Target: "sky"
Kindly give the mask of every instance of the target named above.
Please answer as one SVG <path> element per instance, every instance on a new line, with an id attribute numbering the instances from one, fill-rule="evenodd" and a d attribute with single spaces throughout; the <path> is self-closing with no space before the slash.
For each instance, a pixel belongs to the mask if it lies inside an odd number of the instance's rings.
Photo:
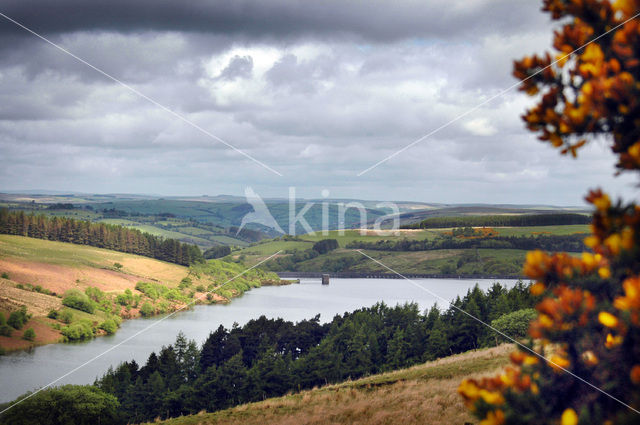
<path id="1" fill-rule="evenodd" d="M 169 195 L 242 195 L 248 186 L 263 197 L 287 197 L 291 186 L 299 197 L 316 198 L 327 191 L 330 197 L 451 203 L 492 203 L 581 205 L 588 188 L 601 187 L 615 194 L 637 198 L 637 183 L 628 176 L 615 177 L 614 162 L 607 140 L 595 140 L 582 150 L 578 161 L 562 155 L 524 129 L 520 115 L 536 101 L 517 91 L 511 74 L 513 59 L 548 50 L 556 23 L 540 11 L 541 2 L 533 0 L 322 1 L 290 0 L 179 1 L 161 0 L 2 0 L 0 10 L 0 58 L 0 191 L 34 189 L 102 193 L 139 193 Z M 6 19 L 15 20 L 44 39 Z"/>

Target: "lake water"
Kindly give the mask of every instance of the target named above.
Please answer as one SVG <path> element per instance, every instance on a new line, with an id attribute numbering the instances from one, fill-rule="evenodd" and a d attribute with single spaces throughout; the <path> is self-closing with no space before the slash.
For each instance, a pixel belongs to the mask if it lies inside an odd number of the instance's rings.
<path id="1" fill-rule="evenodd" d="M 383 301 L 389 305 L 415 301 L 424 311 L 436 302 L 441 307 L 447 308 L 446 303 L 432 296 L 430 291 L 447 300 L 453 300 L 458 295 L 463 295 L 477 283 L 483 289 L 490 287 L 495 280 L 417 279 L 412 281 L 429 291 L 418 288 L 409 281 L 398 279 L 332 279 L 330 285 L 320 285 L 320 279 L 302 279 L 300 284 L 280 287 L 264 287 L 251 290 L 227 305 L 201 305 L 165 318 L 137 319 L 124 322 L 115 335 L 96 338 L 88 342 L 71 344 L 52 344 L 36 348 L 28 352 L 18 352 L 0 356 L 0 402 L 9 401 L 24 393 L 46 385 L 64 375 L 70 373 L 54 385 L 91 383 L 111 366 L 116 366 L 123 361 L 134 359 L 143 366 L 150 353 L 174 342 L 177 334 L 181 331 L 190 339 L 194 339 L 200 344 L 205 340 L 209 333 L 221 324 L 228 328 L 235 322 L 241 325 L 262 315 L 293 321 L 311 318 L 320 312 L 322 322 L 328 322 L 336 315 Z M 516 280 L 501 280 L 502 284 L 509 286 L 514 284 Z M 148 330 L 143 330 L 158 320 L 163 320 Z M 86 363 L 82 368 L 68 373 Z"/>

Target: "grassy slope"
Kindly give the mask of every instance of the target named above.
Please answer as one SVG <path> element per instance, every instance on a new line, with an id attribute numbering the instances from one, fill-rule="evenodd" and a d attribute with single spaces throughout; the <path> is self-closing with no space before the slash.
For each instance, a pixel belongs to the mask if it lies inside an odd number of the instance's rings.
<path id="1" fill-rule="evenodd" d="M 49 310 L 62 308 L 61 298 L 16 288 L 17 284 L 38 286 L 58 294 L 63 294 L 67 289 L 76 288 L 82 291 L 90 286 L 95 286 L 106 292 L 120 293 L 127 289 L 134 290 L 136 282 L 143 280 L 160 282 L 170 287 L 176 287 L 182 278 L 187 277 L 188 271 L 186 267 L 145 257 L 81 245 L 43 240 L 11 235 L 0 235 L 0 273 L 6 273 L 9 279 L 0 279 L 0 312 L 6 315 L 22 305 L 27 306 L 28 312 L 34 316 L 21 330 L 14 331 L 11 338 L 0 336 L 0 346 L 8 350 L 20 349 L 35 345 L 57 342 L 61 336 L 60 332 L 50 327 L 57 322 L 46 317 Z M 74 317 L 100 323 L 108 316 L 99 310 L 92 314 L 74 310 Z M 32 326 L 36 332 L 36 338 L 33 343 L 21 339 L 22 332 Z M 119 272 L 113 268 L 114 262 L 124 265 Z"/>
<path id="2" fill-rule="evenodd" d="M 12 261 L 16 260 L 28 262 L 34 262 L 60 266 L 67 266 L 77 270 L 87 268 L 107 270 L 113 268 L 114 263 L 118 262 L 123 265 L 121 274 L 137 278 L 150 278 L 162 281 L 169 286 L 175 286 L 189 272 L 186 267 L 141 256 L 82 245 L 77 245 L 69 243 L 57 242 L 25 237 L 9 235 L 0 235 L 0 261 Z M 35 283 L 33 282 L 20 282 L 24 283 Z"/>
<path id="3" fill-rule="evenodd" d="M 512 351 L 512 345 L 503 345 L 498 347 L 456 355 L 406 369 L 373 376 L 357 380 L 248 404 L 215 413 L 204 413 L 159 422 L 168 425 L 224 425 L 313 424 L 317 425 L 332 424 L 391 424 L 400 423 L 404 425 L 431 424 L 462 424 L 466 422 L 475 422 L 464 407 L 456 390 L 462 378 L 493 374 L 508 363 L 508 353 Z"/>
<path id="4" fill-rule="evenodd" d="M 0 312 L 6 316 L 24 304 L 33 317 L 22 330 L 14 332 L 11 338 L 0 336 L 0 347 L 10 350 L 25 348 L 29 346 L 57 342 L 60 338 L 60 332 L 51 328 L 57 321 L 45 317 L 51 309 L 59 310 L 62 306 L 60 295 L 71 288 L 83 291 L 88 287 L 96 287 L 109 294 L 119 294 L 128 289 L 135 294 L 142 294 L 135 289 L 136 283 L 142 281 L 159 283 L 170 288 L 177 288 L 183 278 L 188 277 L 193 281 L 191 287 L 182 291 L 183 294 L 201 286 L 210 290 L 244 271 L 244 265 L 213 260 L 205 264 L 194 265 L 190 268 L 141 256 L 81 245 L 10 235 L 0 235 L 0 272 L 9 278 L 0 278 Z M 265 283 L 277 284 L 277 275 L 269 276 L 255 269 L 227 284 L 224 289 L 215 290 L 211 297 L 218 302 L 225 302 L 247 290 Z M 75 319 L 87 319 L 95 323 L 102 323 L 109 315 L 97 309 L 92 315 L 74 309 L 73 314 Z M 36 331 L 36 339 L 33 344 L 21 339 L 22 331 L 32 326 Z M 18 288 L 18 284 L 29 288 L 38 286 L 59 296 L 49 295 Z M 121 311 L 122 318 L 138 317 L 139 310 L 134 306 L 126 311 Z M 119 270 L 114 267 L 115 262 L 123 266 Z M 204 293 L 196 292 L 199 297 L 204 297 Z"/>

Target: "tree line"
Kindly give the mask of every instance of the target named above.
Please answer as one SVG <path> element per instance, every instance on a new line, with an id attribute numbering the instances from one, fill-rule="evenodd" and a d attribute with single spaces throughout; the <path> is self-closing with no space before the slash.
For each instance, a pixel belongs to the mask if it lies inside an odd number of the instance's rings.
<path id="1" fill-rule="evenodd" d="M 520 282 L 511 289 L 496 283 L 486 293 L 476 286 L 463 297 L 456 298 L 448 309 L 440 310 L 435 306 L 422 313 L 415 303 L 391 307 L 382 303 L 334 317 L 329 323 L 321 324 L 318 316 L 295 323 L 281 319 L 268 319 L 263 316 L 242 326 L 234 325 L 230 330 L 221 326 L 212 332 L 200 348 L 180 333 L 175 343 L 151 354 L 142 366 L 133 361 L 123 363 L 107 373 L 94 384 L 105 396 L 114 396 L 118 402 L 118 419 L 112 423 L 132 423 L 196 413 L 202 410 L 215 411 L 248 402 L 333 383 L 408 366 L 472 349 L 494 345 L 501 342 L 492 331 L 460 311 L 458 307 L 489 324 L 511 312 L 533 307 L 534 301 L 527 285 Z M 16 417 L 29 417 L 29 411 L 21 411 L 21 404 L 9 411 Z"/>
<path id="2" fill-rule="evenodd" d="M 467 239 L 444 236 L 433 239 L 411 240 L 407 239 L 397 240 L 380 240 L 373 242 L 358 240 L 348 243 L 346 247 L 352 249 L 362 249 L 392 251 L 418 251 L 448 249 L 471 249 L 475 248 L 498 249 L 511 249 L 530 250 L 539 249 L 547 251 L 557 251 L 582 252 L 585 248 L 583 242 L 585 234 L 575 234 L 571 235 L 548 235 L 526 236 L 497 236 Z"/>
<path id="3" fill-rule="evenodd" d="M 197 245 L 186 244 L 174 239 L 166 239 L 123 226 L 101 223 L 93 223 L 86 221 L 63 217 L 50 217 L 43 214 L 26 214 L 22 211 L 10 211 L 5 208 L 0 208 L 0 233 L 5 234 L 25 236 L 36 238 L 98 247 L 123 252 L 141 255 L 182 265 L 189 265 L 195 262 L 203 261 L 202 253 Z"/>
<path id="4" fill-rule="evenodd" d="M 591 217 L 586 215 L 573 213 L 556 213 L 552 214 L 534 214 L 512 215 L 494 215 L 472 216 L 448 217 L 431 217 L 416 223 L 401 226 L 401 228 L 410 229 L 420 229 L 437 228 L 460 227 L 515 226 L 539 226 L 562 225 L 589 224 L 591 221 Z"/>

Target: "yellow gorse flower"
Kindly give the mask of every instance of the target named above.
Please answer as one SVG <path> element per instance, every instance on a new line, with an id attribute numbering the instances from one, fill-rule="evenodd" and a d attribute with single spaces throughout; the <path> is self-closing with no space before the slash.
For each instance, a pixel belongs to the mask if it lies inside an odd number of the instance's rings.
<path id="1" fill-rule="evenodd" d="M 617 318 L 613 315 L 607 312 L 603 312 L 605 311 L 599 313 L 598 318 L 599 322 L 605 326 L 611 328 L 616 328 L 619 322 Z"/>
<path id="2" fill-rule="evenodd" d="M 570 361 L 564 357 L 557 355 L 552 355 L 549 360 L 550 360 L 549 365 L 557 372 L 558 372 L 562 371 L 570 366 Z"/>
<path id="3" fill-rule="evenodd" d="M 622 243 L 622 239 L 620 235 L 616 233 L 615 233 L 605 239 L 604 242 L 605 246 L 610 250 L 613 255 L 617 255 L 620 251 L 620 250 Z"/>
<path id="4" fill-rule="evenodd" d="M 623 287 L 626 294 L 622 297 L 619 297 L 614 300 L 614 305 L 617 309 L 622 310 L 628 310 L 632 309 L 640 310 L 640 278 L 636 277 L 626 279 L 623 283 Z"/>
<path id="5" fill-rule="evenodd" d="M 611 348 L 621 344 L 623 340 L 622 336 L 618 335 L 614 336 L 611 333 L 607 334 L 605 344 L 606 348 Z"/>
<path id="6" fill-rule="evenodd" d="M 561 425 L 577 425 L 578 423 L 578 416 L 575 411 L 571 408 L 567 408 L 562 414 L 561 419 Z"/>
<path id="7" fill-rule="evenodd" d="M 598 197 L 596 198 L 592 201 L 598 210 L 602 211 L 606 210 L 611 206 L 611 202 L 609 197 L 607 194 L 603 193 Z"/>
<path id="8" fill-rule="evenodd" d="M 504 424 L 505 420 L 504 414 L 502 410 L 498 409 L 497 410 L 488 412 L 487 417 L 480 422 L 479 425 L 500 425 Z"/>
<path id="9" fill-rule="evenodd" d="M 496 392 L 490 391 L 484 389 L 480 389 L 482 390 L 479 390 L 479 396 L 486 402 L 490 404 L 494 404 L 495 405 L 504 403 L 504 399 L 501 393 L 500 392 Z"/>

